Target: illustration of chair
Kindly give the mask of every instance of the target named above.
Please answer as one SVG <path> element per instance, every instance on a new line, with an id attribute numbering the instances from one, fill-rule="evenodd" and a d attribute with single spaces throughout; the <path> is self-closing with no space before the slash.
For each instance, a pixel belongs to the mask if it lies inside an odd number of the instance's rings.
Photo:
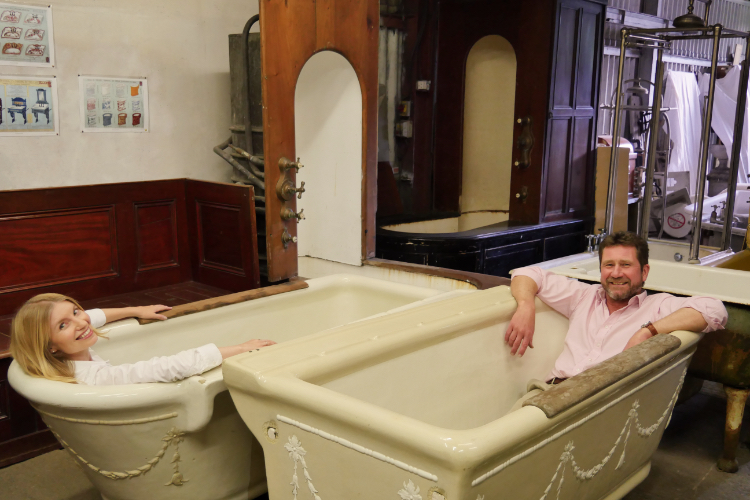
<path id="1" fill-rule="evenodd" d="M 38 122 L 39 114 L 42 113 L 46 116 L 47 122 L 49 124 L 49 105 L 46 99 L 46 89 L 37 89 L 37 95 L 38 101 L 30 108 L 35 118 L 35 123 Z"/>
<path id="2" fill-rule="evenodd" d="M 22 114 L 24 120 L 24 124 L 28 123 L 26 113 L 27 112 L 26 99 L 17 97 L 12 99 L 11 104 L 7 109 L 7 110 L 11 117 L 11 123 L 15 123 L 16 114 L 18 113 Z"/>

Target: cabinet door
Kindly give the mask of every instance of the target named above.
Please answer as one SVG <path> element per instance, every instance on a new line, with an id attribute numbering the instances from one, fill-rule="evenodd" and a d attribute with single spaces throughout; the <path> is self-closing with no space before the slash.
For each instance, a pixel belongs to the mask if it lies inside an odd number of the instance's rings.
<path id="1" fill-rule="evenodd" d="M 558 5 L 557 21 L 545 153 L 547 161 L 543 182 L 543 222 L 591 215 L 593 200 L 593 180 L 595 164 L 594 152 L 602 45 L 602 34 L 606 5 L 586 0 L 562 0 Z"/>

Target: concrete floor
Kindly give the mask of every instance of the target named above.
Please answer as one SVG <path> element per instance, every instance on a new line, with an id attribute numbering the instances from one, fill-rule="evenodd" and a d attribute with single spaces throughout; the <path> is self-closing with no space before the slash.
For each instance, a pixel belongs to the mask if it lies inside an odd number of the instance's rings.
<path id="1" fill-rule="evenodd" d="M 625 497 L 625 500 L 735 500 L 750 498 L 750 451 L 747 444 L 740 444 L 738 455 L 740 470 L 735 474 L 722 473 L 716 467 L 716 458 L 721 454 L 724 423 L 725 401 L 718 397 L 721 393 L 716 386 L 707 385 L 703 391 L 675 409 L 671 422 L 653 459 L 651 473 L 645 481 Z M 60 450 L 0 470 L 0 497 L 4 500 L 101 500 L 100 496 L 67 452 Z M 750 433 L 750 410 L 744 418 L 743 436 L 745 440 Z M 268 500 L 264 495 L 260 500 Z"/>

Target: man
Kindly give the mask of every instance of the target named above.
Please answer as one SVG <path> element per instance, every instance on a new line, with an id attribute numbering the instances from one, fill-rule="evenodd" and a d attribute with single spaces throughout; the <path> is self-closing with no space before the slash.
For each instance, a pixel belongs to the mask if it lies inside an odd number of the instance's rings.
<path id="1" fill-rule="evenodd" d="M 518 269 L 512 275 L 511 292 L 519 305 L 507 329 L 505 339 L 513 354 L 523 356 L 528 346 L 533 348 L 535 312 L 534 297 L 538 296 L 545 303 L 568 318 L 570 323 L 563 350 L 546 380 L 553 384 L 573 376 L 657 334 L 681 330 L 709 332 L 726 326 L 727 313 L 721 301 L 710 297 L 696 297 L 678 298 L 666 293 L 647 295 L 643 288 L 649 272 L 647 243 L 636 234 L 625 232 L 618 232 L 606 237 L 599 247 L 601 285 L 586 284 L 534 267 Z"/>

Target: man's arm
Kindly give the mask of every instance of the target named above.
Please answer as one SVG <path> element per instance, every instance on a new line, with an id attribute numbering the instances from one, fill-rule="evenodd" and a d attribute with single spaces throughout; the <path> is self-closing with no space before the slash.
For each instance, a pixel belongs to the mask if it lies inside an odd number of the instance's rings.
<path id="1" fill-rule="evenodd" d="M 506 343 L 511 347 L 511 354 L 516 355 L 523 356 L 528 346 L 534 348 L 532 343 L 535 326 L 535 305 L 534 301 L 538 290 L 538 286 L 534 280 L 526 276 L 515 276 L 511 283 L 511 292 L 518 304 L 517 310 L 514 314 L 506 331 L 505 338 Z"/>
<path id="2" fill-rule="evenodd" d="M 678 310 L 659 320 L 652 323 L 658 333 L 670 333 L 677 330 L 684 330 L 696 332 L 702 332 L 708 325 L 702 314 L 698 311 L 692 308 L 687 307 Z M 626 350 L 654 336 L 648 328 L 641 328 L 628 342 L 623 350 Z"/>

